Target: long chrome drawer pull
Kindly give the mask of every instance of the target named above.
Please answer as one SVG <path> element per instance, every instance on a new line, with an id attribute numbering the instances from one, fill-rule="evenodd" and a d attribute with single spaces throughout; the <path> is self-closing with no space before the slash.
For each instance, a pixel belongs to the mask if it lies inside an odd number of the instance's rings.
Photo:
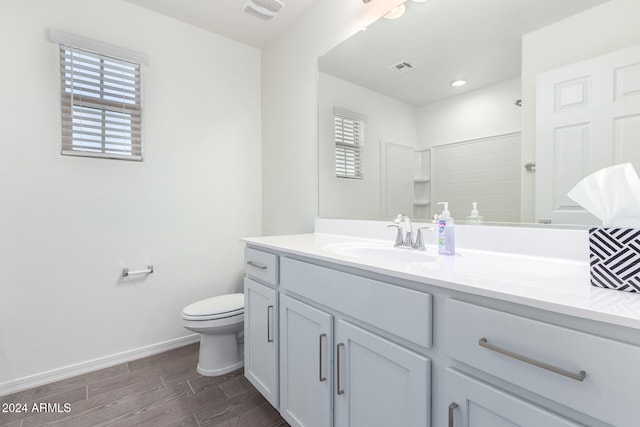
<path id="1" fill-rule="evenodd" d="M 319 335 L 319 381 L 322 382 L 326 380 L 327 379 L 323 374 L 323 338 L 327 336 L 325 333 Z"/>
<path id="2" fill-rule="evenodd" d="M 478 344 L 483 347 L 521 361 L 541 368 L 558 374 L 578 381 L 582 382 L 586 376 L 586 372 L 583 370 L 576 374 L 576 373 L 527 357 L 489 343 L 484 337 L 479 340 Z"/>
<path id="3" fill-rule="evenodd" d="M 272 342 L 274 341 L 272 336 L 271 333 L 271 318 L 273 315 L 273 310 L 274 306 L 270 304 L 267 308 L 267 342 L 271 343 Z"/>
<path id="4" fill-rule="evenodd" d="M 251 266 L 262 270 L 266 270 L 267 268 L 267 266 L 262 264 L 257 263 L 253 261 L 248 261 L 246 264 Z"/>
<path id="5" fill-rule="evenodd" d="M 338 395 L 341 395 L 345 393 L 345 391 L 341 386 L 341 371 L 340 364 L 341 366 L 340 349 L 342 347 L 344 347 L 344 343 L 339 343 L 336 347 L 336 361 L 337 367 L 336 366 L 337 371 L 336 374 L 337 379 L 336 380 L 336 391 Z"/>
<path id="6" fill-rule="evenodd" d="M 450 427 L 454 427 L 454 410 L 460 406 L 456 403 L 454 402 L 450 404 L 448 408 L 448 426 Z"/>

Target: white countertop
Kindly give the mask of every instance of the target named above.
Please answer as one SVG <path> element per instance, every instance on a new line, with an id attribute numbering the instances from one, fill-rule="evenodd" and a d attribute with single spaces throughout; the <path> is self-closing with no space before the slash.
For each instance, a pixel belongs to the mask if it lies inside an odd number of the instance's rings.
<path id="1" fill-rule="evenodd" d="M 397 257 L 371 260 L 337 253 L 329 248 L 356 243 L 363 243 L 374 246 L 393 246 L 391 241 L 332 234 L 314 233 L 307 234 L 246 238 L 240 240 L 251 245 L 341 265 L 353 267 L 377 273 L 449 289 L 526 305 L 562 314 L 640 329 L 640 294 L 592 287 L 589 281 L 589 267 L 587 261 L 581 261 L 460 248 L 454 256 L 438 255 L 435 246 L 427 247 L 426 256 L 432 256 L 433 262 L 406 262 Z M 412 251 L 407 249 L 393 248 L 399 251 Z"/>

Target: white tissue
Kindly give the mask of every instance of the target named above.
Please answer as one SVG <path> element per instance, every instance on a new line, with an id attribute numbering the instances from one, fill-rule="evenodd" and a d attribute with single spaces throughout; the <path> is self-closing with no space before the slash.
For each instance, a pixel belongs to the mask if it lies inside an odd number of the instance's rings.
<path id="1" fill-rule="evenodd" d="M 631 163 L 623 163 L 602 169 L 586 177 L 575 186 L 567 195 L 573 200 L 602 221 L 604 227 L 631 227 L 640 228 L 640 180 Z"/>

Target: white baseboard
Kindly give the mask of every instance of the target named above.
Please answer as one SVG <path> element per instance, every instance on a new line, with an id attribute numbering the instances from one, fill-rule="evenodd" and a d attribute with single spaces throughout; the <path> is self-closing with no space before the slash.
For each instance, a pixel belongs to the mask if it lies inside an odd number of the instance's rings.
<path id="1" fill-rule="evenodd" d="M 187 336 L 174 339 L 127 351 L 82 362 L 8 381 L 0 384 L 0 396 L 3 396 L 46 384 L 116 365 L 141 358 L 146 357 L 197 342 L 200 338 L 200 334 L 193 334 Z"/>

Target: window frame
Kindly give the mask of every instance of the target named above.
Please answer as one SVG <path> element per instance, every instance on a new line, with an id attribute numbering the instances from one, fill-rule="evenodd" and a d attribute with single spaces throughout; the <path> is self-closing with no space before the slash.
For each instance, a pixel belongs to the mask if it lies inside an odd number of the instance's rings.
<path id="1" fill-rule="evenodd" d="M 338 108 L 334 108 L 334 134 L 335 156 L 335 168 L 336 178 L 364 180 L 363 165 L 363 152 L 365 125 L 367 120 L 366 116 L 356 113 Z"/>
<path id="2" fill-rule="evenodd" d="M 60 74 L 61 142 L 61 155 L 139 161 L 143 160 L 142 124 L 143 117 L 142 76 L 143 65 L 148 65 L 147 55 L 55 30 L 50 30 L 50 40 L 58 44 Z"/>

